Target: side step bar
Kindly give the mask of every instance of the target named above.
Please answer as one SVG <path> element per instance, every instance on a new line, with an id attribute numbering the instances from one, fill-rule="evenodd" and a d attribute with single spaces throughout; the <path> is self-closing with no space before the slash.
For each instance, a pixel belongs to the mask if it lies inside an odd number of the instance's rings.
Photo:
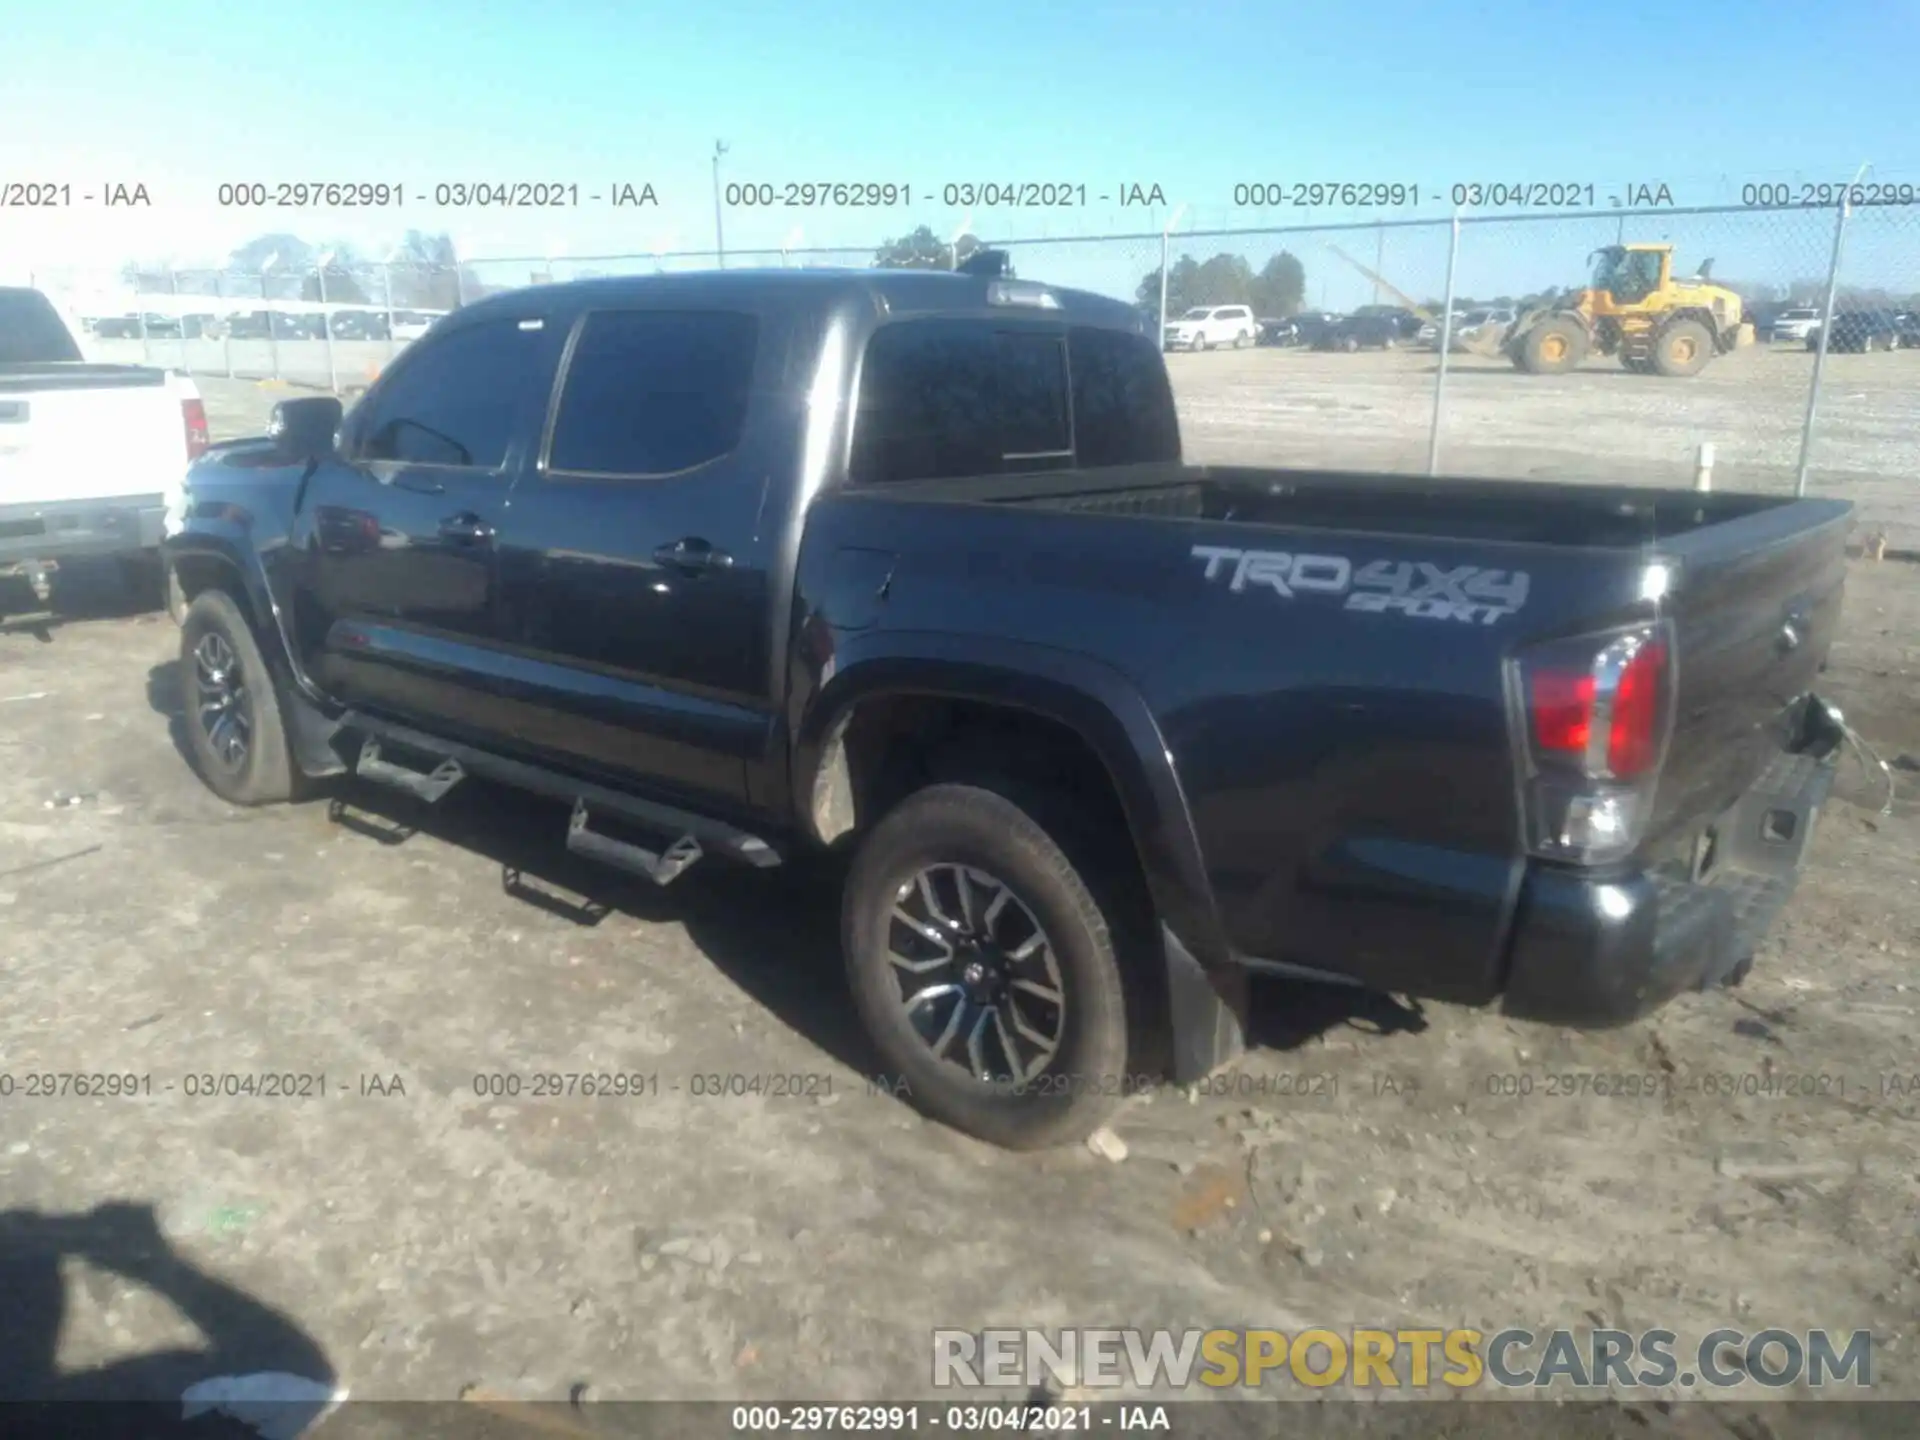
<path id="1" fill-rule="evenodd" d="M 782 855 L 766 840 L 708 816 L 620 792 L 543 767 L 438 737 L 352 710 L 341 717 L 340 727 L 363 736 L 362 761 L 371 747 L 376 766 L 403 773 L 408 779 L 396 787 L 435 800 L 466 774 L 480 776 L 572 805 L 567 844 L 570 851 L 667 883 L 704 854 L 719 855 L 763 869 L 781 865 Z M 658 853 L 589 828 L 589 810 L 676 838 Z M 432 773 L 408 770 L 380 756 L 378 745 L 381 740 L 441 760 Z M 433 795 L 426 795 L 414 785 L 435 786 L 443 775 L 455 776 Z M 385 774 L 367 777 L 394 784 Z"/>
<path id="2" fill-rule="evenodd" d="M 704 852 L 698 840 L 690 834 L 683 834 L 662 851 L 657 853 L 590 829 L 585 799 L 576 799 L 568 830 L 567 848 L 571 852 L 607 865 L 641 875 L 664 887 L 701 858 Z"/>
<path id="3" fill-rule="evenodd" d="M 429 804 L 437 803 L 467 774 L 457 759 L 449 757 L 441 760 L 431 772 L 424 772 L 382 757 L 379 739 L 369 734 L 364 741 L 353 772 L 366 780 L 403 791 Z"/>

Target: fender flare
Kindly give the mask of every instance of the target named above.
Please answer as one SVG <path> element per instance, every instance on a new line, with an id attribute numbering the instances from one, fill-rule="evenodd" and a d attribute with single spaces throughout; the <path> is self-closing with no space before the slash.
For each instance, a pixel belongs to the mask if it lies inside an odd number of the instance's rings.
<path id="1" fill-rule="evenodd" d="M 1103 764 L 1120 800 L 1160 923 L 1207 970 L 1229 966 L 1232 957 L 1218 916 L 1188 805 L 1164 738 L 1143 696 L 1123 674 L 1102 662 L 1040 645 L 941 632 L 872 631 L 840 636 L 829 666 L 792 727 L 791 800 L 803 827 L 812 827 L 814 782 L 830 746 L 861 703 L 891 695 L 924 695 L 1003 705 L 1061 723 L 1085 741 Z"/>
<path id="2" fill-rule="evenodd" d="M 180 560 L 212 560 L 239 580 L 239 591 L 259 636 L 273 639 L 271 659 L 279 664 L 303 698 L 318 706 L 326 706 L 327 699 L 301 670 L 288 634 L 287 619 L 272 592 L 262 559 L 244 529 L 233 521 L 222 521 L 164 538 L 161 549 L 170 579 L 176 577 Z"/>

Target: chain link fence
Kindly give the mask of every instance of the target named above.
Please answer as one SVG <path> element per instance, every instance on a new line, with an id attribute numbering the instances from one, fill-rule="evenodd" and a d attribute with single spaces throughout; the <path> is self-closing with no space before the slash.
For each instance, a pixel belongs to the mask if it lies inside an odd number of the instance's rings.
<path id="1" fill-rule="evenodd" d="M 1009 253 L 1016 275 L 1125 299 L 1158 328 L 1198 307 L 1248 305 L 1258 331 L 1168 357 L 1188 451 L 1196 460 L 1525 478 L 1592 479 L 1787 492 L 1800 486 L 1858 501 L 1864 520 L 1900 545 L 1920 544 L 1920 509 L 1910 497 L 1920 465 L 1920 205 L 1660 209 L 1078 237 L 988 239 Z M 579 279 L 748 267 L 868 267 L 872 247 L 580 256 L 413 259 L 254 272 L 187 270 L 113 276 L 40 268 L 29 277 L 87 331 L 99 356 L 176 367 L 200 376 L 279 381 L 352 393 L 440 315 L 500 290 Z M 1568 373 L 1523 373 L 1499 347 L 1511 318 L 1588 283 L 1596 253 L 1618 245 L 1669 245 L 1674 280 L 1724 287 L 1742 297 L 1743 343 L 1685 379 L 1635 372 L 1614 355 L 1594 352 Z"/>
<path id="2" fill-rule="evenodd" d="M 1018 274 L 1131 299 L 1178 342 L 1183 312 L 1245 302 L 1267 321 L 1252 354 L 1215 342 L 1200 353 L 1170 342 L 1168 360 L 1188 451 L 1196 460 L 1529 479 L 1592 480 L 1838 496 L 1857 502 L 1863 526 L 1897 547 L 1920 547 L 1920 206 L 1865 203 L 1814 207 L 1726 207 L 1515 216 L 1003 241 Z M 1651 374 L 1632 345 L 1594 349 L 1566 373 L 1526 373 L 1500 344 L 1511 321 L 1586 284 L 1614 246 L 1669 246 L 1672 283 L 1736 294 L 1744 320 L 1731 350 L 1710 349 L 1693 375 Z M 1395 325 L 1354 323 L 1371 312 Z"/>

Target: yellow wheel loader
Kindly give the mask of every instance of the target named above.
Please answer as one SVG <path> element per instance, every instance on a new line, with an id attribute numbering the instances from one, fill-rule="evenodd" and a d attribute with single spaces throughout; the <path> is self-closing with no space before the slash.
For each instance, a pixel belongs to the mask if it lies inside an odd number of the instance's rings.
<path id="1" fill-rule="evenodd" d="M 1503 351 L 1517 368 L 1532 374 L 1558 374 L 1577 368 L 1591 353 L 1617 355 L 1626 370 L 1677 378 L 1697 374 L 1713 357 L 1753 342 L 1752 325 L 1745 323 L 1741 298 L 1731 290 L 1709 283 L 1710 259 L 1696 277 L 1675 279 L 1672 273 L 1672 246 L 1663 244 L 1625 244 L 1605 247 L 1591 254 L 1591 284 L 1519 315 L 1502 340 Z"/>

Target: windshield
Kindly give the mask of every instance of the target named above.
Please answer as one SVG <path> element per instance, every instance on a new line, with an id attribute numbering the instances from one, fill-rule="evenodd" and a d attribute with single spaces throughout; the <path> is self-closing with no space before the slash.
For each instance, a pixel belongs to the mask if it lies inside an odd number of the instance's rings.
<path id="1" fill-rule="evenodd" d="M 1592 288 L 1609 292 L 1617 303 L 1631 303 L 1645 298 L 1658 288 L 1660 271 L 1661 251 L 1630 251 L 1613 246 L 1596 253 L 1592 284 Z"/>
<path id="2" fill-rule="evenodd" d="M 1188 310 L 1181 318 L 1188 320 L 1201 320 L 1209 318 L 1212 312 L 1209 307 L 1196 307 Z"/>
<path id="3" fill-rule="evenodd" d="M 0 364 L 30 364 L 79 361 L 83 358 L 74 339 L 50 302 L 37 291 L 25 289 L 0 289 Z"/>
<path id="4" fill-rule="evenodd" d="M 1490 313 L 1485 310 L 1472 310 L 1460 317 L 1460 324 L 1470 326 L 1485 324 L 1490 317 Z"/>

